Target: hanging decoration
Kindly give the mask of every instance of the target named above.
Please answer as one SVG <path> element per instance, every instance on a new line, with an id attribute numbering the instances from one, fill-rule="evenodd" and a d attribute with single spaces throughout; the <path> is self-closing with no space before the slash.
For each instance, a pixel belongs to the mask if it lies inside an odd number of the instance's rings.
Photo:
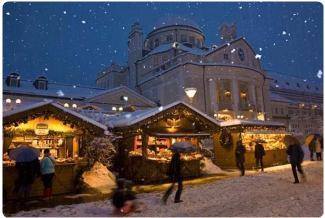
<path id="1" fill-rule="evenodd" d="M 230 149 L 232 145 L 232 140 L 231 133 L 225 128 L 223 129 L 222 129 L 219 139 L 219 141 L 221 145 L 222 146 L 228 149 Z"/>

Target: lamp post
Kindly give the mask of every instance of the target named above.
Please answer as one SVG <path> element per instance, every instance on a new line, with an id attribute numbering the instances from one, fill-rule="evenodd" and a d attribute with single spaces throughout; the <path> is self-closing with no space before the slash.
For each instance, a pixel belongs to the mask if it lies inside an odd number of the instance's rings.
<path id="1" fill-rule="evenodd" d="M 185 88 L 184 90 L 186 94 L 189 98 L 190 99 L 190 103 L 193 103 L 193 99 L 197 91 L 197 88 L 193 87 L 188 87 L 190 88 Z"/>

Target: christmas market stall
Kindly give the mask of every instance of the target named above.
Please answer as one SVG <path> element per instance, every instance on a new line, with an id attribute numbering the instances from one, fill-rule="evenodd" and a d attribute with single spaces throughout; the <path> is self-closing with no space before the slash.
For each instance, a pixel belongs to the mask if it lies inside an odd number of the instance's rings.
<path id="1" fill-rule="evenodd" d="M 121 175 L 140 183 L 145 183 L 158 182 L 167 179 L 167 169 L 173 154 L 169 148 L 173 143 L 185 141 L 190 143 L 196 148 L 195 152 L 187 154 L 182 154 L 183 164 L 183 173 L 185 177 L 196 177 L 201 175 L 200 168 L 200 162 L 203 156 L 199 153 L 202 139 L 212 137 L 213 133 L 218 130 L 219 126 L 217 121 L 189 105 L 182 102 L 176 102 L 168 105 L 155 108 L 127 113 L 123 113 L 117 116 L 110 118 L 109 127 L 111 127 L 115 135 L 120 135 L 122 139 L 119 148 L 120 171 Z"/>
<path id="2" fill-rule="evenodd" d="M 234 120 L 221 122 L 221 130 L 214 135 L 215 147 L 215 160 L 217 165 L 223 168 L 232 168 L 236 167 L 235 156 L 235 150 L 237 142 L 241 139 L 246 149 L 245 160 L 245 168 L 251 168 L 255 167 L 255 159 L 254 154 L 255 144 L 258 140 L 263 145 L 266 153 L 263 160 L 265 166 L 273 166 L 287 163 L 286 147 L 283 141 L 284 136 L 288 134 L 286 131 L 284 124 L 270 121 L 257 121 L 239 120 Z"/>
<path id="3" fill-rule="evenodd" d="M 12 191 L 17 174 L 15 166 L 15 161 L 10 159 L 8 154 L 11 150 L 23 145 L 29 145 L 39 150 L 40 155 L 39 160 L 43 155 L 44 149 L 49 149 L 52 155 L 56 160 L 56 178 L 54 179 L 53 190 L 53 194 L 65 193 L 73 191 L 74 187 L 74 182 L 78 169 L 87 165 L 86 161 L 82 156 L 82 151 L 95 136 L 100 136 L 107 132 L 107 128 L 103 125 L 63 106 L 53 102 L 52 101 L 43 102 L 24 105 L 13 110 L 4 112 L 3 117 L 3 181 L 4 189 L 8 198 L 12 198 Z M 38 196 L 42 194 L 42 185 L 40 180 L 36 180 L 33 185 L 31 196 Z"/>

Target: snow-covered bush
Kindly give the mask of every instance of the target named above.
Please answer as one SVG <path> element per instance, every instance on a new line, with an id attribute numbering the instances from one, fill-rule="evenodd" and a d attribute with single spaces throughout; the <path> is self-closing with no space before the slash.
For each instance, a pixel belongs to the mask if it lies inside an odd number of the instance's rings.
<path id="1" fill-rule="evenodd" d="M 114 159 L 116 154 L 116 150 L 115 147 L 112 142 L 114 138 L 110 136 L 105 136 L 107 137 L 97 137 L 92 140 L 89 145 L 85 147 L 85 157 L 87 157 L 91 166 L 97 161 L 101 163 L 107 167 L 109 170 L 113 165 Z"/>

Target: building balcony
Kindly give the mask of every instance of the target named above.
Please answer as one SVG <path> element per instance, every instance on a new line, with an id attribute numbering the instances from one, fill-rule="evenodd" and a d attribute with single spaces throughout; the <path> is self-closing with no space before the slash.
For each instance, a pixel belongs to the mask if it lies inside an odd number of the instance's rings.
<path id="1" fill-rule="evenodd" d="M 218 105 L 219 110 L 232 110 L 233 109 L 232 104 L 232 102 L 228 102 L 224 101 L 222 103 L 221 101 Z"/>
<path id="2" fill-rule="evenodd" d="M 239 105 L 239 110 L 244 111 L 255 111 L 256 109 L 255 105 L 252 104 L 248 102 L 240 102 Z"/>

